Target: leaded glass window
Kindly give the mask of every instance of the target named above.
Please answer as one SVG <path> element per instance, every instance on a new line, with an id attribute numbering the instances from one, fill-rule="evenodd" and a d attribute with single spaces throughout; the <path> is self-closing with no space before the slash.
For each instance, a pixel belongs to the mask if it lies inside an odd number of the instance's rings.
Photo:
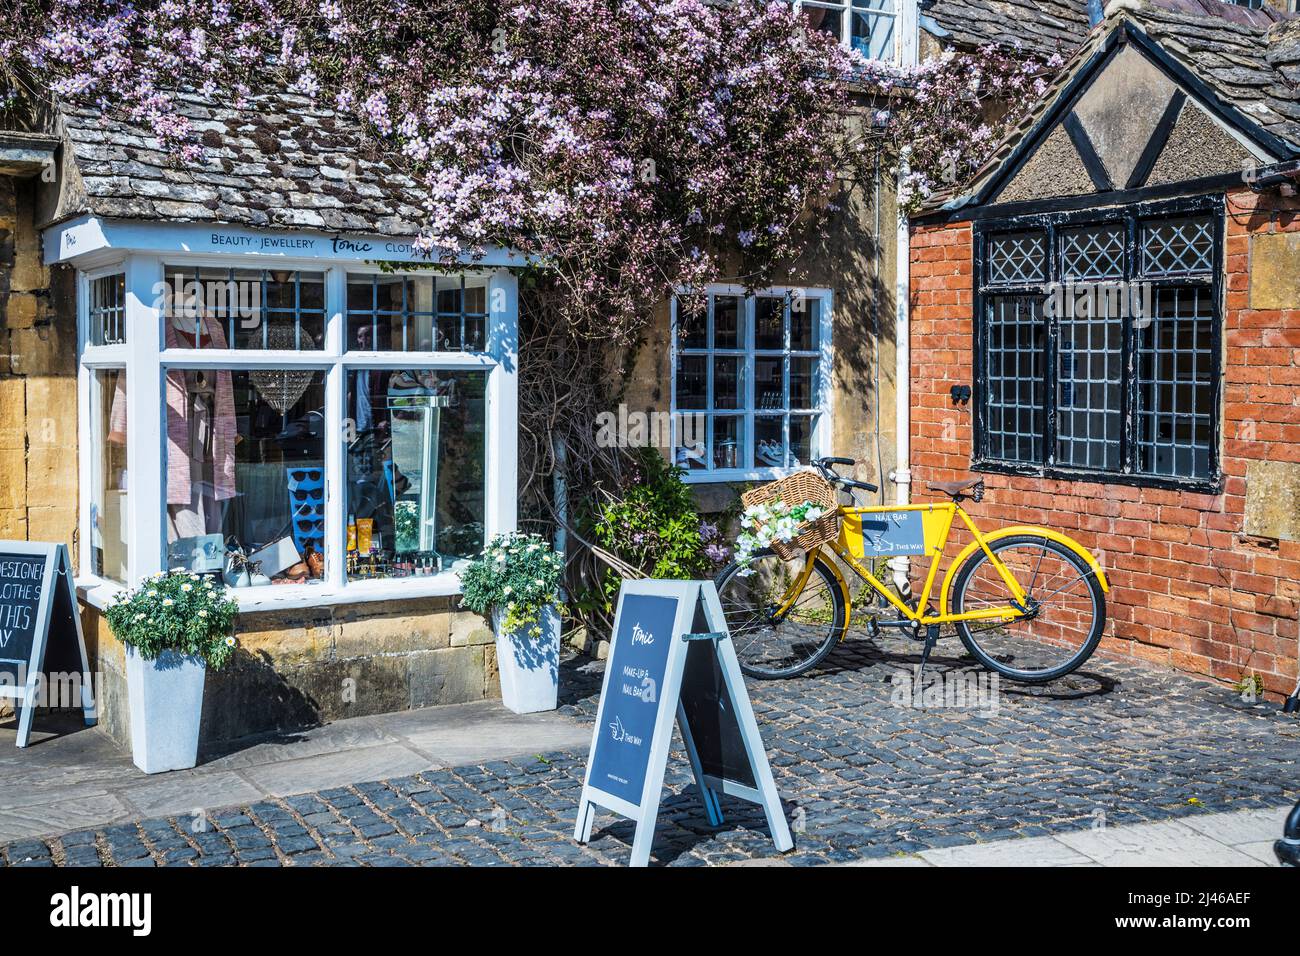
<path id="1" fill-rule="evenodd" d="M 1208 482 L 1216 479 L 1217 403 L 1219 380 L 1219 283 L 1222 205 L 1213 200 L 1183 201 L 1176 205 L 1036 216 L 1031 229 L 1009 220 L 982 227 L 984 256 L 977 336 L 981 369 L 977 457 L 984 461 L 1033 466 L 1066 474 L 1126 475 L 1186 482 Z"/>
<path id="2" fill-rule="evenodd" d="M 1090 279 L 1123 278 L 1125 267 L 1125 252 L 1124 229 L 1119 223 L 1070 229 L 1063 229 L 1060 234 L 1061 260 L 1061 274 L 1063 279 Z"/>
<path id="3" fill-rule="evenodd" d="M 1155 220 L 1143 224 L 1142 239 L 1143 271 L 1147 276 L 1179 275 L 1210 271 L 1213 265 L 1215 251 L 1212 224 L 1209 216 Z"/>
<path id="4" fill-rule="evenodd" d="M 1141 330 L 1138 339 L 1138 421 L 1137 436 L 1140 470 L 1147 474 L 1174 476 L 1203 476 L 1208 474 L 1215 392 L 1215 363 L 1212 356 L 1215 313 L 1207 289 L 1172 287 L 1157 292 L 1153 321 Z"/>
<path id="5" fill-rule="evenodd" d="M 1009 284 L 1041 281 L 1046 278 L 1046 265 L 1045 260 L 1046 238 L 1042 232 L 1023 232 L 990 237 L 988 256 L 988 282 L 998 284 Z"/>
<path id="6" fill-rule="evenodd" d="M 1045 327 L 1041 299 L 1029 296 L 999 296 L 991 300 L 988 311 L 986 369 L 986 432 L 994 457 L 1007 460 L 1039 460 L 1042 456 L 1043 424 L 1043 364 L 1045 356 Z"/>

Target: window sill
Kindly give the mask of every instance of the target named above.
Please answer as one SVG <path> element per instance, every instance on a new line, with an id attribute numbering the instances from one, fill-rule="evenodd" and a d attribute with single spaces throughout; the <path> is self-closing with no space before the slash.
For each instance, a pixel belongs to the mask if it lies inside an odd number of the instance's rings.
<path id="1" fill-rule="evenodd" d="M 353 582 L 340 587 L 325 585 L 274 585 L 252 588 L 232 589 L 232 593 L 239 605 L 241 614 L 351 604 L 456 596 L 461 593 L 459 576 L 453 572 L 444 572 L 427 578 Z M 86 575 L 76 579 L 77 596 L 81 601 L 100 610 L 104 609 L 125 586 L 93 575 Z"/>
<path id="2" fill-rule="evenodd" d="M 691 484 L 718 483 L 767 482 L 774 481 L 804 469 L 802 466 L 798 468 L 787 468 L 696 470 L 685 470 L 681 476 L 684 483 Z"/>
<path id="3" fill-rule="evenodd" d="M 979 473 L 991 473 L 1059 480 L 1163 489 L 1214 495 L 1222 493 L 1221 479 L 1217 478 L 1209 480 L 1151 476 L 1136 474 L 1078 470 L 1004 461 L 974 460 L 971 465 L 971 471 Z"/>

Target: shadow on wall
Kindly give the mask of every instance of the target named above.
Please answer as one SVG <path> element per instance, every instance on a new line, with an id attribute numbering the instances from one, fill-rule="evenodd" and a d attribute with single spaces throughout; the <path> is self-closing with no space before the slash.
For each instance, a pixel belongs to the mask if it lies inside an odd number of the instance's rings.
<path id="1" fill-rule="evenodd" d="M 201 746 L 205 751 L 212 749 L 231 750 L 231 743 L 252 736 L 262 737 L 305 730 L 323 724 L 322 705 L 309 690 L 292 684 L 274 667 L 270 656 L 263 652 L 256 654 L 240 651 L 235 656 L 230 665 L 221 671 L 209 671 L 205 682 L 203 711 L 200 729 Z"/>
<path id="2" fill-rule="evenodd" d="M 819 229 L 806 235 L 804 251 L 790 272 L 810 287 L 829 287 L 834 295 L 832 394 L 836 446 L 831 453 L 859 458 L 870 469 L 857 476 L 876 481 L 893 467 L 894 405 L 895 401 L 894 344 L 896 217 L 893 187 L 888 169 L 882 174 L 878 208 L 873 184 L 868 183 L 850 191 L 841 190 L 834 200 L 842 207 Z M 875 447 L 877 424 L 881 435 L 881 449 Z"/>

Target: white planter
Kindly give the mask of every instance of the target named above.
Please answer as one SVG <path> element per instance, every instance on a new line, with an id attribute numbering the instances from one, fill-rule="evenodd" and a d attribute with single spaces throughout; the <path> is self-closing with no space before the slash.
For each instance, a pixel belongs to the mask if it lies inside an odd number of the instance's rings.
<path id="1" fill-rule="evenodd" d="M 130 647 L 126 647 L 126 663 L 133 762 L 143 771 L 150 774 L 196 766 L 206 667 L 204 658 L 166 651 L 153 661 L 145 660 Z"/>
<path id="2" fill-rule="evenodd" d="M 516 713 L 531 713 L 556 709 L 558 699 L 558 671 L 561 621 L 557 608 L 548 605 L 540 615 L 541 635 L 534 637 L 522 629 L 514 634 L 505 634 L 502 629 L 503 611 L 493 611 L 493 627 L 496 637 L 497 661 L 504 705 Z"/>

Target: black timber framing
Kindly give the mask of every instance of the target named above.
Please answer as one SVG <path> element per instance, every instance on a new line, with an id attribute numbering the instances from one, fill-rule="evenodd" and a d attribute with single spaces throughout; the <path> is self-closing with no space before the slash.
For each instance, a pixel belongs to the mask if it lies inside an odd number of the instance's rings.
<path id="1" fill-rule="evenodd" d="M 1187 99 L 1186 95 L 1181 89 L 1177 89 L 1171 99 L 1157 124 L 1129 178 L 1125 185 L 1125 189 L 1136 189 L 1145 185 L 1159 156 L 1167 144 L 1175 124 Z"/>
<path id="2" fill-rule="evenodd" d="M 1089 86 L 1123 43 L 1132 43 L 1146 53 L 1186 97 L 1187 91 L 1213 116 L 1279 162 L 1300 157 L 1300 148 L 1265 130 L 1234 107 L 1223 104 L 1213 89 L 1143 32 L 1124 21 L 1106 35 L 1089 59 L 1076 70 L 1052 105 L 1026 133 L 996 169 L 960 206 L 952 205 L 915 216 L 912 221 L 921 225 L 974 220 L 985 217 L 989 199 L 1014 177 L 1053 127 L 1065 121 Z M 1126 203 L 1218 191 L 1243 182 L 1240 173 L 1200 178 L 1153 188 L 1150 192 L 1124 183 L 1125 189 L 1091 195 L 1001 204 L 993 215 L 1010 215 L 1018 211 L 1079 209 L 1100 203 Z"/>

